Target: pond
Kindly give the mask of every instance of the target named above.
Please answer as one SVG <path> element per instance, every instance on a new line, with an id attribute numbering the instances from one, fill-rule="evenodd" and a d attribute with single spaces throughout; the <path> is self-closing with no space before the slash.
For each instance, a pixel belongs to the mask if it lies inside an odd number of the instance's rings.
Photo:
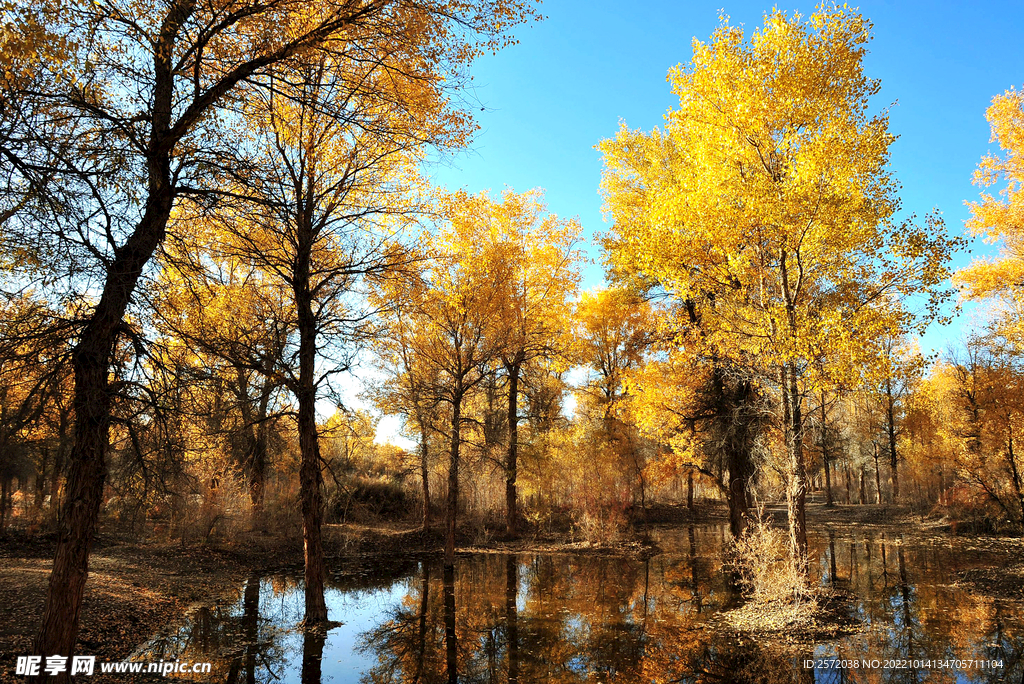
<path id="1" fill-rule="evenodd" d="M 664 552 L 645 560 L 590 554 L 505 555 L 490 553 L 458 557 L 454 576 L 445 576 L 439 561 L 390 561 L 372 572 L 340 573 L 328 584 L 327 601 L 333 623 L 327 633 L 302 630 L 302 578 L 289 575 L 253 576 L 239 589 L 238 601 L 200 609 L 145 644 L 137 657 L 149 660 L 213 662 L 213 674 L 203 678 L 225 682 L 460 683 L 819 682 L 1020 682 L 1024 676 L 1024 620 L 1013 604 L 975 595 L 954 584 L 959 570 L 1000 565 L 990 550 L 964 550 L 956 538 L 905 533 L 878 527 L 818 532 L 810 537 L 814 580 L 849 592 L 853 617 L 862 625 L 856 633 L 811 644 L 785 644 L 785 640 L 731 636 L 711 627 L 717 615 L 741 602 L 720 562 L 728 531 L 718 524 L 658 530 L 655 539 Z"/>

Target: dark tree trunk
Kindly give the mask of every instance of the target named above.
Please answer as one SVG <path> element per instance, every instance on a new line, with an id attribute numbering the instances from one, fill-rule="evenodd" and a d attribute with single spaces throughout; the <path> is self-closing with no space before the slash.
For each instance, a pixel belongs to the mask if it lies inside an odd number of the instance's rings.
<path id="1" fill-rule="evenodd" d="M 249 493 L 253 524 L 254 528 L 262 528 L 265 496 L 266 469 L 268 457 L 268 437 L 265 424 L 261 423 L 256 429 L 255 439 L 249 465 Z"/>
<path id="2" fill-rule="evenodd" d="M 807 476 L 804 460 L 802 435 L 803 431 L 802 410 L 796 370 L 788 364 L 783 369 L 783 407 L 786 429 L 787 448 L 789 459 L 789 485 L 787 489 L 787 504 L 789 520 L 790 546 L 794 564 L 799 574 L 805 577 L 809 574 L 808 549 L 805 512 L 806 506 Z"/>
<path id="3" fill-rule="evenodd" d="M 889 461 L 891 472 L 891 485 L 892 483 L 891 503 L 895 503 L 899 498 L 900 494 L 897 459 L 897 451 L 895 417 L 895 400 L 893 396 L 891 385 L 891 381 L 887 381 L 886 387 L 887 395 L 886 415 L 887 417 L 887 430 L 889 457 Z"/>
<path id="4" fill-rule="evenodd" d="M 511 554 L 506 561 L 506 603 L 505 607 L 508 649 L 508 684 L 517 684 L 519 680 L 519 644 L 517 604 L 519 580 L 517 558 Z"/>
<path id="5" fill-rule="evenodd" d="M 422 494 L 422 529 L 425 534 L 429 531 L 430 521 L 430 510 L 431 506 L 429 480 L 429 450 L 427 431 L 423 424 L 422 420 L 420 420 L 420 470 Z"/>
<path id="6" fill-rule="evenodd" d="M 457 522 L 459 453 L 460 449 L 461 408 L 462 393 L 457 389 L 453 403 L 449 465 L 448 472 L 448 488 L 445 507 L 445 531 L 444 564 L 446 568 L 454 567 L 456 530 Z"/>
<path id="7" fill-rule="evenodd" d="M 824 393 L 822 393 L 821 402 L 821 446 L 826 488 L 826 505 L 830 507 L 834 505 L 830 467 L 830 463 L 826 430 L 827 414 L 826 410 Z"/>
<path id="8" fill-rule="evenodd" d="M 173 199 L 170 183 L 170 165 L 168 153 L 153 151 L 149 163 L 149 196 L 145 213 L 133 233 L 118 251 L 108 270 L 102 294 L 73 351 L 74 391 L 73 405 L 75 421 L 65 497 L 59 514 L 57 546 L 40 628 L 33 646 L 33 653 L 70 657 L 77 637 L 82 599 L 88 571 L 88 556 L 100 510 L 107 468 L 106 459 L 114 391 L 109 384 L 109 368 L 119 329 L 144 267 L 164 237 Z M 170 113 L 169 79 L 165 93 L 158 88 L 154 96 L 159 104 L 165 98 L 168 120 Z M 155 132 L 151 145 L 156 148 L 161 142 Z M 65 672 L 57 681 L 69 681 Z M 160 121 L 154 121 L 154 131 L 159 130 Z"/>
<path id="9" fill-rule="evenodd" d="M 859 503 L 858 503 L 862 505 L 866 503 L 866 496 L 865 473 L 865 468 L 861 465 L 860 474 Z"/>
<path id="10" fill-rule="evenodd" d="M 1012 424 L 1009 429 L 1006 456 L 1011 474 L 1011 480 L 1021 512 L 1020 524 L 1024 528 L 1024 487 L 1022 483 L 1020 472 L 1017 465 L 1015 457 L 1012 430 Z"/>
<path id="11" fill-rule="evenodd" d="M 882 504 L 882 493 L 880 487 L 880 473 L 878 447 L 877 444 L 873 444 L 873 455 L 875 467 L 876 498 L 876 504 Z"/>
<path id="12" fill-rule="evenodd" d="M 851 484 L 851 477 L 849 461 L 844 462 L 845 484 L 845 489 L 846 493 L 845 498 L 845 503 L 848 505 L 852 503 Z"/>
<path id="13" fill-rule="evenodd" d="M 316 418 L 316 379 L 315 374 L 317 322 L 314 312 L 310 281 L 312 248 L 315 237 L 306 212 L 300 208 L 297 229 L 297 252 L 295 261 L 293 286 L 299 334 L 299 377 L 294 390 L 298 405 L 298 424 L 300 455 L 300 491 L 303 526 L 305 597 L 305 620 L 308 627 L 327 622 L 328 616 L 324 595 L 325 571 L 322 537 L 323 501 L 322 488 L 323 484 Z"/>
<path id="14" fill-rule="evenodd" d="M 694 478 L 692 469 L 687 472 L 687 508 L 690 512 L 694 510 Z"/>
<path id="15" fill-rule="evenodd" d="M 505 472 L 506 478 L 506 522 L 508 535 L 515 535 L 517 524 L 517 460 L 518 438 L 518 384 L 522 361 L 517 358 L 511 364 L 505 364 L 509 382 L 508 395 L 508 416 L 509 442 Z"/>
<path id="16" fill-rule="evenodd" d="M 829 461 L 826 459 L 823 461 L 826 487 L 826 506 L 833 506 L 834 504 L 832 489 L 832 485 Z"/>

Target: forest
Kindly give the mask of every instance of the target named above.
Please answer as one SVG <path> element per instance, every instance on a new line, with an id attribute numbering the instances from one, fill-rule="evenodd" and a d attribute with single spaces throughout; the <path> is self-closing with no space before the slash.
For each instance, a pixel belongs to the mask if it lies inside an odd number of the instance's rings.
<path id="1" fill-rule="evenodd" d="M 1024 402 L 1024 92 L 991 92 L 991 151 L 978 157 L 966 227 L 903 210 L 903 187 L 892 166 L 889 98 L 864 64 L 875 27 L 857 10 L 827 3 L 808 15 L 772 9 L 755 28 L 721 19 L 667 74 L 673 105 L 654 129 L 629 127 L 593 144 L 600 157 L 604 230 L 549 210 L 543 189 L 470 192 L 434 183 L 428 168 L 471 146 L 478 129 L 471 68 L 480 59 L 498 59 L 545 16 L 534 0 L 40 0 L 4 4 L 0 56 L 0 406 L 0 623 L 0 678 L 82 682 L 75 655 L 110 661 L 212 661 L 214 674 L 172 674 L 199 681 L 414 682 L 1008 681 L 1023 671 Z M 948 658 L 985 665 L 924 666 L 912 673 L 806 665 L 821 657 Z M 999 255 L 955 265 L 979 241 L 998 244 Z M 357 633 L 370 594 L 391 602 Z M 921 343 L 936 326 L 950 331 L 941 349 Z M 603 282 L 584 287 L 595 254 Z"/>

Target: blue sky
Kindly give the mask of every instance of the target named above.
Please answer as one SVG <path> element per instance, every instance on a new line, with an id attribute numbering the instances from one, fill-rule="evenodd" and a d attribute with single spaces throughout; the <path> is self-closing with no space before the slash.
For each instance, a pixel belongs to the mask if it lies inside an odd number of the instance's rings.
<path id="1" fill-rule="evenodd" d="M 663 114 L 675 104 L 665 77 L 671 66 L 690 61 L 693 37 L 707 39 L 719 23 L 720 10 L 729 15 L 732 24 L 755 30 L 773 5 L 763 2 L 589 2 L 552 0 L 542 6 L 546 20 L 517 30 L 519 44 L 477 62 L 473 70 L 474 95 L 486 110 L 475 112 L 480 129 L 471 147 L 447 164 L 430 169 L 434 181 L 452 189 L 485 190 L 544 188 L 550 210 L 564 217 L 579 216 L 587 237 L 607 229 L 601 215 L 599 141 L 614 135 L 621 119 L 631 127 L 648 130 L 663 123 Z M 970 179 L 980 157 L 993 147 L 984 113 L 993 96 L 1024 82 L 1024 60 L 1019 42 L 1024 33 L 1024 7 L 1014 2 L 901 2 L 878 0 L 855 5 L 875 26 L 865 65 L 867 76 L 880 79 L 883 87 L 873 103 L 876 109 L 891 105 L 890 130 L 899 137 L 892 147 L 892 164 L 903 187 L 904 211 L 922 216 L 934 208 L 940 209 L 951 232 L 962 235 L 967 211 L 963 201 L 979 197 Z M 963 316 L 946 331 L 934 325 L 922 342 L 926 348 L 941 348 L 965 323 Z M 602 270 L 596 262 L 585 272 L 584 288 L 601 284 Z M 814 2 L 778 3 L 780 10 L 813 13 Z M 972 247 L 974 255 L 995 253 L 995 248 L 977 241 Z M 955 265 L 965 265 L 971 257 L 962 253 Z M 588 251 L 597 262 L 600 252 L 593 244 Z"/>

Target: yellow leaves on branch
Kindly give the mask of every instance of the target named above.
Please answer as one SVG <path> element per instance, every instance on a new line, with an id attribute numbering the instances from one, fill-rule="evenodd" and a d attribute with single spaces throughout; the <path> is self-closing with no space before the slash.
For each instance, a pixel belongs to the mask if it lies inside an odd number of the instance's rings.
<path id="1" fill-rule="evenodd" d="M 844 368 L 832 374 L 853 375 L 876 355 L 871 348 L 884 329 L 897 333 L 911 322 L 896 303 L 907 296 L 926 295 L 932 308 L 944 295 L 935 288 L 947 276 L 946 261 L 958 242 L 945 237 L 942 222 L 934 218 L 922 226 L 896 222 L 897 184 L 888 165 L 891 136 L 886 112 L 869 115 L 869 98 L 878 92 L 879 83 L 863 74 L 862 62 L 871 24 L 848 8 L 825 7 L 806 18 L 774 10 L 749 38 L 725 20 L 708 42 L 695 41 L 692 63 L 672 69 L 668 77 L 680 105 L 667 114 L 664 128 L 647 133 L 622 127 L 616 137 L 599 145 L 606 163 L 602 187 L 614 226 L 606 241 L 609 264 L 617 276 L 653 283 L 700 309 L 702 335 L 694 339 L 743 364 L 754 358 L 765 370 L 790 365 L 805 366 L 826 356 Z"/>
<path id="2" fill-rule="evenodd" d="M 1003 183 L 997 197 L 984 192 L 980 202 L 967 202 L 972 215 L 967 224 L 974 234 L 984 236 L 990 243 L 1002 240 L 1004 249 L 1000 259 L 993 261 L 978 261 L 958 274 L 958 280 L 965 287 L 967 296 L 974 298 L 1004 295 L 1021 300 L 1021 286 L 1024 281 L 1024 92 L 1011 89 L 995 97 L 986 114 L 992 130 L 991 141 L 998 144 L 1004 155 L 991 154 L 984 156 L 974 175 L 974 183 L 986 188 Z"/>

